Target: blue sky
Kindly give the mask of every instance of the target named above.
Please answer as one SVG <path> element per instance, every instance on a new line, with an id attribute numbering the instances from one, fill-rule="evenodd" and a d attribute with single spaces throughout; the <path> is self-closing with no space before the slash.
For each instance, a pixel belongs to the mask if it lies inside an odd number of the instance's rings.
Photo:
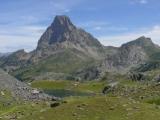
<path id="1" fill-rule="evenodd" d="M 27 51 L 31 51 L 35 48 L 40 37 L 45 30 L 52 22 L 56 14 L 57 15 L 67 15 L 72 19 L 73 23 L 89 32 L 99 39 L 102 44 L 107 45 L 120 46 L 121 44 L 137 38 L 144 35 L 152 38 L 155 43 L 160 44 L 160 0 L 1 0 L 0 9 L 0 52 L 11 52 L 23 48 Z"/>

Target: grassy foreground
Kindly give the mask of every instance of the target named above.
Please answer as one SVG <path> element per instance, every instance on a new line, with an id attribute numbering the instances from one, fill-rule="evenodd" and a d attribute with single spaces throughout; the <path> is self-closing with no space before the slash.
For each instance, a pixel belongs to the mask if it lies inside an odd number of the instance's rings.
<path id="1" fill-rule="evenodd" d="M 14 107 L 7 112 L 3 113 L 1 117 L 5 120 L 9 120 L 15 118 L 19 120 L 154 120 L 158 120 L 160 117 L 160 112 L 159 114 L 160 109 L 155 106 L 155 105 L 147 103 L 140 103 L 133 100 L 129 100 L 119 97 L 94 96 L 96 97 L 92 98 L 94 97 L 74 97 L 66 98 L 67 103 L 64 103 L 59 106 L 55 108 L 51 108 L 46 104 L 34 104 L 32 103 Z"/>
<path id="2" fill-rule="evenodd" d="M 0 114 L 0 119 L 5 120 L 156 120 L 160 120 L 160 107 L 159 105 L 160 101 L 159 94 L 157 94 L 160 90 L 159 86 L 154 88 L 149 86 L 144 85 L 137 82 L 126 81 L 120 82 L 120 87 L 118 87 L 112 92 L 106 95 L 101 95 L 102 89 L 108 84 L 104 81 L 98 82 L 94 81 L 81 83 L 77 82 L 67 81 L 36 81 L 32 83 L 32 87 L 33 87 L 45 90 L 54 90 L 61 89 L 82 92 L 87 93 L 91 93 L 89 92 L 95 93 L 94 96 L 80 96 L 82 95 L 64 97 L 63 99 L 65 102 L 56 107 L 51 108 L 49 102 L 46 101 L 42 102 L 30 102 L 16 103 L 9 107 L 5 109 L 1 105 Z M 137 88 L 137 94 L 136 91 L 132 92 L 126 92 L 126 86 L 128 89 L 128 91 Z M 142 100 L 138 99 L 142 97 L 142 95 L 147 98 Z"/>

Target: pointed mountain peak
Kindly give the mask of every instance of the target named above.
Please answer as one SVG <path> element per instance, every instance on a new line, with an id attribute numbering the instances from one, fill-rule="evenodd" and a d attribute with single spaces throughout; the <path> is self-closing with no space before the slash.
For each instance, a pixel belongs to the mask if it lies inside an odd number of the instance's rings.
<path id="1" fill-rule="evenodd" d="M 140 41 L 152 42 L 151 38 L 148 38 L 144 36 L 139 37 L 138 39 L 135 40 Z"/>
<path id="2" fill-rule="evenodd" d="M 142 36 L 137 39 L 146 39 L 148 37 Z"/>
<path id="3" fill-rule="evenodd" d="M 57 15 L 54 20 L 51 26 L 52 27 L 55 29 L 58 28 L 58 29 L 63 28 L 64 29 L 71 30 L 74 26 L 69 17 L 64 15 Z"/>
<path id="4" fill-rule="evenodd" d="M 148 38 L 144 36 L 142 36 L 138 38 L 137 39 L 122 45 L 123 46 L 129 46 L 133 45 L 140 46 L 152 46 L 156 45 L 152 42 L 151 38 Z"/>
<path id="5" fill-rule="evenodd" d="M 61 16 L 56 16 L 53 23 L 47 29 L 38 42 L 38 45 L 36 51 L 40 51 L 40 53 L 41 55 L 43 51 L 45 55 L 46 54 L 47 54 L 46 56 L 50 54 L 53 54 L 53 50 L 54 52 L 58 51 L 62 51 L 65 49 L 75 49 L 79 51 L 84 52 L 86 55 L 86 51 L 88 51 L 88 54 L 92 55 L 93 57 L 98 56 L 99 56 L 99 51 L 101 51 L 102 53 L 100 54 L 103 54 L 104 50 L 103 52 L 103 47 L 99 41 L 90 34 L 84 30 L 82 29 L 77 28 L 75 25 L 74 26 L 69 18 L 69 17 L 63 15 Z"/>
<path id="6" fill-rule="evenodd" d="M 152 38 L 148 38 L 144 36 L 142 36 L 140 37 L 134 41 L 132 42 L 135 42 L 136 45 L 143 46 L 150 46 L 154 45 L 154 44 L 151 39 Z"/>
<path id="7" fill-rule="evenodd" d="M 68 16 L 64 15 L 57 15 L 54 20 L 54 22 L 61 24 L 65 23 L 72 24 L 70 18 Z"/>

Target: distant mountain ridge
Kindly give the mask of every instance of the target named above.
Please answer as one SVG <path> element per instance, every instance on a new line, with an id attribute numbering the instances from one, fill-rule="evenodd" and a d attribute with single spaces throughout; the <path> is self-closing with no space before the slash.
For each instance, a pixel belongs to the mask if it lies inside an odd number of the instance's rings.
<path id="1" fill-rule="evenodd" d="M 160 47 L 158 45 L 154 44 L 150 38 L 147 38 L 143 36 L 137 39 L 122 45 L 122 46 L 118 48 L 117 52 L 106 57 L 104 64 L 105 65 L 105 69 L 109 71 L 114 71 L 112 70 L 119 71 L 124 71 L 126 68 L 127 72 L 131 67 L 136 67 L 134 66 L 142 64 L 150 60 L 152 58 L 151 54 L 152 55 L 157 52 L 160 52 Z"/>
<path id="2" fill-rule="evenodd" d="M 136 67 L 149 61 L 157 57 L 157 60 L 160 60 L 156 55 L 160 53 L 160 47 L 152 42 L 152 40 L 143 36 L 137 39 L 122 45 L 121 47 L 104 46 L 95 38 L 90 34 L 86 32 L 82 29 L 77 28 L 71 21 L 67 16 L 61 15 L 63 16 L 56 16 L 53 22 L 47 29 L 41 37 L 35 50 L 27 54 L 24 50 L 20 50 L 4 58 L 1 63 L 1 67 L 17 78 L 23 80 L 48 79 L 65 79 L 82 80 L 86 79 L 89 80 L 94 79 L 98 79 L 101 75 L 101 73 L 108 72 L 126 72 L 130 71 L 134 67 Z"/>
<path id="3" fill-rule="evenodd" d="M 32 59 L 36 59 L 42 57 L 47 57 L 56 53 L 59 51 L 60 52 L 66 49 L 74 49 L 87 55 L 88 56 L 90 56 L 96 59 L 99 59 L 100 55 L 103 54 L 103 47 L 99 41 L 90 34 L 81 29 L 80 29 L 73 25 L 73 24 L 67 16 L 56 16 L 52 24 L 48 27 L 46 31 L 41 37 L 38 43 L 38 45 L 35 51 L 33 51 Z"/>

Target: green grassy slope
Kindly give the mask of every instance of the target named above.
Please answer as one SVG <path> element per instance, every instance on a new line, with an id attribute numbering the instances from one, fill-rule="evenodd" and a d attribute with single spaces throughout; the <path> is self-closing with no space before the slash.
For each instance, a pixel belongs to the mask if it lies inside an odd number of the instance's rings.
<path id="1" fill-rule="evenodd" d="M 68 98 L 66 99 L 67 103 L 64 103 L 59 106 L 55 108 L 50 108 L 46 105 L 45 104 L 41 105 L 37 105 L 33 104 L 33 105 L 29 104 L 20 106 L 13 109 L 9 112 L 8 111 L 8 116 L 11 117 L 15 114 L 16 114 L 18 118 L 16 119 L 21 120 L 77 120 L 75 119 L 82 120 L 107 120 L 105 119 L 114 120 L 155 120 L 155 119 L 159 120 L 160 116 L 159 111 L 160 110 L 153 105 L 148 103 L 140 103 L 118 97 L 113 97 L 97 96 L 95 97 L 74 97 Z M 7 116 L 3 114 L 2 116 L 3 120 L 8 120 L 10 119 L 4 116 Z M 22 110 L 23 108 L 23 114 L 19 114 L 22 112 L 18 112 Z"/>
<path id="2" fill-rule="evenodd" d="M 51 108 L 48 101 L 40 102 L 27 102 L 16 104 L 12 106 L 6 110 L 2 110 L 1 108 L 0 117 L 3 120 L 9 120 L 16 117 L 17 120 L 156 120 L 160 120 L 160 109 L 159 105 L 160 97 L 159 99 L 160 91 L 160 85 L 149 85 L 144 82 L 138 82 L 129 80 L 125 80 L 120 79 L 119 84 L 111 91 L 105 95 L 101 94 L 103 88 L 109 84 L 105 81 L 98 81 L 78 82 L 61 80 L 57 81 L 46 81 L 48 80 L 35 81 L 31 83 L 32 87 L 45 90 L 55 90 L 60 89 L 69 90 L 88 93 L 88 92 L 92 92 L 96 94 L 93 96 L 78 96 L 71 97 L 73 96 L 63 98 L 63 101 L 67 102 L 60 102 L 59 106 Z"/>
<path id="3" fill-rule="evenodd" d="M 64 80 L 67 76 L 69 79 L 69 77 L 71 78 L 73 73 L 77 71 L 78 70 L 86 68 L 92 66 L 96 65 L 96 61 L 94 59 L 87 56 L 84 57 L 84 54 L 82 58 L 81 54 L 83 54 L 78 52 L 78 51 L 77 51 L 68 50 L 61 52 L 49 57 L 48 58 L 37 63 L 29 66 L 25 68 L 21 68 L 21 69 L 14 71 L 16 72 L 10 73 L 13 75 L 17 78 L 21 80 L 30 80 L 34 79 L 38 76 L 41 76 L 43 80 L 44 79 L 48 79 L 51 75 L 53 79 L 54 77 L 54 75 L 63 74 L 61 75 L 65 77 L 64 78 L 62 77 Z M 44 77 L 45 75 L 45 78 Z"/>

